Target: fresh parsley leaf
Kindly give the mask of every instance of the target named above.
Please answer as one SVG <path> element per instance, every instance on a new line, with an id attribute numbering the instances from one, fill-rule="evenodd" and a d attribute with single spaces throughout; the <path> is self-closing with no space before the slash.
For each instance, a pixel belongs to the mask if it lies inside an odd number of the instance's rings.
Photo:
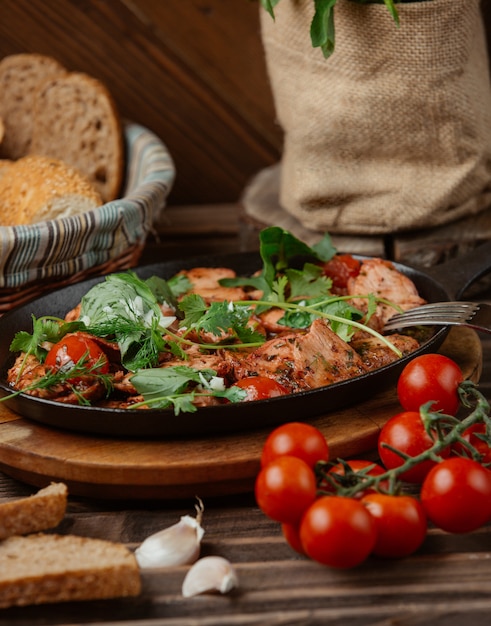
<path id="1" fill-rule="evenodd" d="M 190 280 L 183 274 L 177 274 L 169 279 L 167 283 L 173 294 L 175 299 L 191 290 L 193 286 Z"/>
<path id="2" fill-rule="evenodd" d="M 253 329 L 249 324 L 249 320 L 253 311 L 251 305 L 239 304 L 225 301 L 213 302 L 208 306 L 200 296 L 193 294 L 183 299 L 180 306 L 185 314 L 182 326 L 209 333 L 218 336 L 224 333 L 230 335 L 220 345 L 233 343 L 234 338 L 243 343 L 264 343 L 264 336 Z"/>
<path id="3" fill-rule="evenodd" d="M 10 352 L 25 352 L 27 355 L 32 354 L 36 356 L 39 361 L 43 362 L 48 351 L 42 344 L 58 343 L 68 332 L 73 332 L 84 328 L 84 324 L 78 321 L 72 322 L 65 322 L 61 319 L 49 317 L 42 317 L 37 319 L 32 315 L 33 327 L 33 331 L 31 335 L 26 331 L 20 331 L 16 333 L 10 345 Z"/>
<path id="4" fill-rule="evenodd" d="M 289 280 L 290 288 L 290 301 L 300 297 L 307 297 L 325 296 L 329 294 L 332 284 L 332 280 L 323 274 L 322 267 L 310 263 L 306 263 L 302 270 L 290 269 L 285 272 Z"/>

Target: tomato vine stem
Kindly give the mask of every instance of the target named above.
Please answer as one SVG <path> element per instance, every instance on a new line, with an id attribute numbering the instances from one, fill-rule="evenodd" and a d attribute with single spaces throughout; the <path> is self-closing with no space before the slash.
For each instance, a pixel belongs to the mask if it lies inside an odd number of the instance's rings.
<path id="1" fill-rule="evenodd" d="M 445 450 L 457 443 L 461 444 L 464 454 L 477 461 L 481 460 L 481 455 L 475 447 L 461 435 L 471 426 L 477 423 L 484 423 L 486 427 L 485 440 L 491 444 L 491 429 L 490 404 L 472 381 L 463 381 L 459 387 L 459 394 L 462 405 L 466 408 L 473 408 L 470 414 L 461 419 L 438 412 L 431 412 L 432 402 L 428 402 L 420 408 L 420 415 L 426 431 L 430 434 L 437 434 L 433 446 L 418 455 L 411 457 L 386 444 L 382 444 L 400 456 L 403 461 L 402 465 L 377 475 L 370 475 L 367 467 L 366 471 L 356 472 L 350 471 L 349 466 L 345 463 L 345 476 L 329 474 L 329 470 L 340 461 L 332 462 L 318 462 L 315 469 L 317 477 L 318 485 L 329 484 L 330 490 L 319 489 L 320 495 L 339 495 L 347 497 L 353 497 L 369 488 L 393 495 L 399 493 L 401 489 L 401 475 L 423 462 L 430 460 L 438 462 L 442 460 L 441 453 Z M 382 487 L 383 483 L 388 484 L 387 488 Z"/>

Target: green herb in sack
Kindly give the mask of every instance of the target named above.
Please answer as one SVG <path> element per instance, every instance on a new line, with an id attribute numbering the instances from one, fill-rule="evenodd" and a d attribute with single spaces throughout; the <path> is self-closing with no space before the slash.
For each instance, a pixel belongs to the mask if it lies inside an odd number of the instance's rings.
<path id="1" fill-rule="evenodd" d="M 335 32 L 334 11 L 337 0 L 313 0 L 315 8 L 314 16 L 311 24 L 310 31 L 312 46 L 321 48 L 324 55 L 327 59 L 334 52 L 335 46 Z M 359 4 L 385 4 L 388 10 L 397 26 L 399 25 L 399 17 L 396 4 L 407 2 L 430 1 L 428 0 L 350 0 Z M 274 20 L 274 8 L 281 0 L 260 0 L 262 6 L 271 16 Z"/>

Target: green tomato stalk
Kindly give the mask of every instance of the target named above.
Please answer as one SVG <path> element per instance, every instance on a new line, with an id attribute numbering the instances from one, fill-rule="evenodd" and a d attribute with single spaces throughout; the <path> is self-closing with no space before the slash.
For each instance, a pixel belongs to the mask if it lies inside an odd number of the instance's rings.
<path id="1" fill-rule="evenodd" d="M 489 415 L 490 404 L 472 381 L 463 381 L 459 387 L 459 396 L 464 407 L 469 408 L 474 407 L 470 414 L 463 419 L 437 412 L 431 412 L 432 402 L 428 402 L 420 408 L 421 418 L 427 433 L 436 437 L 433 446 L 418 455 L 411 457 L 386 444 L 381 444 L 400 456 L 403 460 L 402 464 L 381 474 L 373 476 L 369 474 L 371 466 L 357 472 L 352 471 L 345 462 L 345 475 L 334 475 L 327 472 L 340 461 L 333 463 L 319 461 L 316 466 L 316 472 L 318 484 L 327 484 L 332 488 L 328 491 L 319 490 L 322 495 L 329 495 L 334 491 L 338 496 L 353 497 L 369 488 L 395 496 L 401 488 L 400 476 L 425 461 L 441 462 L 443 459 L 441 455 L 442 451 L 458 443 L 461 445 L 464 454 L 475 461 L 481 461 L 481 455 L 475 447 L 467 440 L 462 437 L 463 433 L 471 426 L 478 423 L 484 423 L 486 427 L 485 441 L 491 444 L 491 419 Z M 382 488 L 385 483 L 388 488 Z"/>

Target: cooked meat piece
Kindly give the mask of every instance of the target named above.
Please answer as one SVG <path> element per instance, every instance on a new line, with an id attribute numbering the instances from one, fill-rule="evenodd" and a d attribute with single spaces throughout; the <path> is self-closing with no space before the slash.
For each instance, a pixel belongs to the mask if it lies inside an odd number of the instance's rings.
<path id="1" fill-rule="evenodd" d="M 295 376 L 298 380 L 302 380 L 307 388 L 316 388 L 360 375 L 367 372 L 362 360 L 353 348 L 332 331 L 325 320 L 317 319 L 312 323 L 309 332 L 299 337 L 294 346 Z"/>
<path id="2" fill-rule="evenodd" d="M 79 376 L 71 385 L 59 383 L 46 389 L 40 388 L 28 389 L 31 385 L 45 376 L 47 372 L 46 367 L 33 355 L 29 355 L 25 359 L 25 354 L 21 353 L 17 358 L 14 364 L 8 372 L 7 379 L 8 383 L 14 388 L 18 390 L 22 390 L 26 393 L 35 397 L 51 400 L 68 404 L 80 404 L 80 396 L 89 401 L 98 400 L 104 396 L 107 391 L 101 381 L 90 376 Z"/>
<path id="3" fill-rule="evenodd" d="M 187 270 L 183 270 L 178 274 L 186 276 L 193 286 L 191 292 L 201 296 L 206 302 L 221 301 L 234 301 L 247 299 L 246 295 L 243 289 L 239 287 L 224 287 L 219 284 L 219 280 L 226 278 L 232 278 L 236 277 L 236 273 L 232 270 L 228 268 L 219 268 L 198 267 Z"/>
<path id="4" fill-rule="evenodd" d="M 65 321 L 69 322 L 78 320 L 80 318 L 81 304 L 80 302 L 76 307 L 68 312 L 65 316 Z"/>
<path id="5" fill-rule="evenodd" d="M 293 347 L 295 342 L 298 338 L 298 333 L 289 332 L 269 340 L 251 352 L 228 351 L 226 357 L 231 361 L 236 380 L 251 376 L 258 375 L 270 377 L 276 380 L 290 391 L 294 392 L 302 389 L 293 375 L 294 368 Z"/>
<path id="6" fill-rule="evenodd" d="M 420 297 L 414 284 L 409 278 L 397 270 L 391 262 L 379 258 L 364 260 L 358 275 L 348 280 L 348 295 L 358 295 L 373 294 L 396 304 L 405 310 L 417 307 L 426 302 Z M 382 328 L 386 321 L 397 312 L 393 307 L 379 303 L 376 315 Z M 353 298 L 353 305 L 363 311 L 367 311 L 367 300 L 359 298 Z"/>
<path id="7" fill-rule="evenodd" d="M 332 331 L 325 320 L 317 319 L 312 324 L 308 332 L 298 332 L 288 333 L 268 341 L 245 358 L 236 362 L 234 369 L 237 378 L 255 375 L 268 376 L 275 379 L 293 392 L 327 385 L 365 373 L 367 370 L 361 358 L 351 347 Z"/>
<path id="8" fill-rule="evenodd" d="M 263 313 L 258 316 L 263 326 L 268 333 L 281 333 L 287 331 L 287 327 L 277 323 L 285 315 L 285 311 L 278 307 L 269 309 Z"/>
<path id="9" fill-rule="evenodd" d="M 373 336 L 368 336 L 358 339 L 353 339 L 350 344 L 360 356 L 369 371 L 382 367 L 398 360 L 397 354 L 379 339 Z M 412 353 L 419 347 L 419 342 L 412 337 L 404 335 L 393 334 L 388 337 L 392 344 L 396 347 L 405 355 Z"/>
<path id="10" fill-rule="evenodd" d="M 40 363 L 38 359 L 33 354 L 27 355 L 21 352 L 17 357 L 12 367 L 8 370 L 7 377 L 8 384 L 17 390 L 24 390 L 42 378 L 46 375 L 46 369 L 44 365 Z M 46 389 L 38 389 L 30 391 L 30 395 L 46 399 L 51 399 L 57 395 L 62 391 L 62 386 L 58 384 L 56 388 Z"/>

